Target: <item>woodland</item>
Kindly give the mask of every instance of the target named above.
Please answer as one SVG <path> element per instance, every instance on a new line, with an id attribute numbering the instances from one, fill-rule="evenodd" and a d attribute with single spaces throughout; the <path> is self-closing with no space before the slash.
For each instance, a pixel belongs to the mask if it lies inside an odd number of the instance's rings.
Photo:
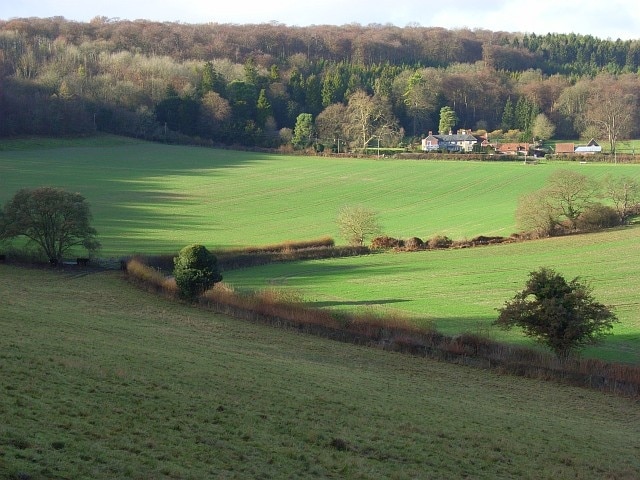
<path id="1" fill-rule="evenodd" d="M 573 34 L 534 34 L 371 24 L 325 25 L 294 27 L 276 23 L 250 25 L 161 23 L 143 20 L 132 21 L 97 17 L 86 23 L 56 17 L 0 20 L 0 136 L 37 135 L 83 135 L 100 131 L 157 141 L 223 146 L 274 148 L 365 148 L 372 141 L 391 147 L 416 145 L 430 131 L 438 131 L 441 108 L 447 107 L 455 112 L 455 129 L 465 128 L 513 141 L 580 138 L 619 139 L 640 137 L 636 113 L 640 90 L 640 40 L 613 40 Z M 616 114 L 615 132 L 607 119 Z"/>

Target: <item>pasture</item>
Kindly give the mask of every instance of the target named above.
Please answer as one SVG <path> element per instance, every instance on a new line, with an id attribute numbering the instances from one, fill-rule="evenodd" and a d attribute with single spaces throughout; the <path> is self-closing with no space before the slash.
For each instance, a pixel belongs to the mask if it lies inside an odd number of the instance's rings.
<path id="1" fill-rule="evenodd" d="M 12 479 L 89 478 L 184 478 L 314 478 L 407 479 L 411 478 L 634 479 L 640 470 L 640 413 L 634 400 L 547 382 L 510 376 L 331 341 L 231 319 L 142 292 L 124 283 L 119 272 L 80 274 L 72 271 L 32 270 L 0 265 L 0 478 Z"/>
<path id="2" fill-rule="evenodd" d="M 446 235 L 454 239 L 484 235 L 508 235 L 515 231 L 514 215 L 519 195 L 541 187 L 550 173 L 559 168 L 573 169 L 601 179 L 608 174 L 639 176 L 639 165 L 591 164 L 544 162 L 538 165 L 524 165 L 520 162 L 468 162 L 300 157 L 153 144 L 104 135 L 93 139 L 65 140 L 28 139 L 0 142 L 0 202 L 8 200 L 19 188 L 51 185 L 81 192 L 89 201 L 102 245 L 101 257 L 115 257 L 137 253 L 174 253 L 188 243 L 202 243 L 211 249 L 275 243 L 331 235 L 340 243 L 335 218 L 341 206 L 359 204 L 378 211 L 385 234 L 400 238 Z M 552 267 L 568 277 L 581 276 L 592 282 L 597 300 L 615 307 L 621 322 L 604 346 L 589 350 L 588 355 L 640 364 L 640 266 L 637 255 L 640 233 L 639 226 L 596 234 L 465 250 L 374 255 L 366 257 L 277 265 L 225 273 L 225 281 L 240 289 L 289 288 L 313 305 L 330 308 L 375 309 L 383 314 L 395 310 L 415 316 L 417 322 L 432 322 L 441 332 L 452 334 L 468 331 L 514 342 L 524 341 L 518 333 L 504 333 L 489 326 L 500 306 L 524 285 L 528 273 L 541 266 Z"/>
<path id="3" fill-rule="evenodd" d="M 70 142 L 22 141 L 0 141 L 0 202 L 5 203 L 19 188 L 49 185 L 81 192 L 90 203 L 105 257 L 142 253 L 171 253 L 190 243 L 202 243 L 212 249 L 302 240 L 329 235 L 341 242 L 335 220 L 338 210 L 345 205 L 359 204 L 378 211 L 385 234 L 399 238 L 417 236 L 422 238 L 440 234 L 456 239 L 481 235 L 509 235 L 515 231 L 514 215 L 518 197 L 543 185 L 548 175 L 556 168 L 576 169 L 600 179 L 609 173 L 638 175 L 638 165 L 555 163 L 524 165 L 520 162 L 467 162 L 300 157 L 154 144 L 110 137 L 100 137 L 95 145 L 89 140 Z"/>
<path id="4" fill-rule="evenodd" d="M 224 282 L 241 291 L 275 288 L 290 291 L 312 306 L 353 311 L 363 309 L 382 315 L 398 312 L 411 315 L 419 324 L 432 323 L 438 331 L 452 335 L 464 332 L 476 333 L 499 340 L 530 345 L 517 330 L 504 332 L 490 325 L 497 316 L 496 308 L 500 307 L 518 291 L 522 290 L 530 272 L 544 266 L 554 268 L 568 279 L 579 276 L 592 286 L 597 300 L 613 307 L 620 321 L 603 344 L 586 350 L 585 355 L 640 364 L 640 264 L 637 257 L 640 241 L 640 224 L 591 234 L 454 250 L 376 253 L 366 256 L 277 264 L 224 272 Z"/>

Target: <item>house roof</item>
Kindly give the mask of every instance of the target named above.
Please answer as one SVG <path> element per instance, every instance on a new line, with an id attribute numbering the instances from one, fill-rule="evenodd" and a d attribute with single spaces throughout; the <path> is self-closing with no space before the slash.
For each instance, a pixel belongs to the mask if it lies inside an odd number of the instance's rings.
<path id="1" fill-rule="evenodd" d="M 598 145 L 594 145 L 590 146 L 589 145 L 585 146 L 581 146 L 577 147 L 576 146 L 575 153 L 593 153 L 600 152 L 602 151 L 602 147 Z"/>
<path id="2" fill-rule="evenodd" d="M 555 152 L 556 154 L 565 153 L 574 153 L 575 149 L 575 147 L 574 143 L 559 143 L 555 145 Z"/>
<path id="3" fill-rule="evenodd" d="M 510 152 L 527 151 L 530 146 L 528 143 L 506 143 L 502 144 L 496 144 L 496 150 L 502 152 Z"/>
<path id="4" fill-rule="evenodd" d="M 464 133 L 466 134 L 457 134 L 437 135 L 436 137 L 446 142 L 455 142 L 464 141 L 473 142 L 477 142 L 477 139 L 473 135 Z"/>

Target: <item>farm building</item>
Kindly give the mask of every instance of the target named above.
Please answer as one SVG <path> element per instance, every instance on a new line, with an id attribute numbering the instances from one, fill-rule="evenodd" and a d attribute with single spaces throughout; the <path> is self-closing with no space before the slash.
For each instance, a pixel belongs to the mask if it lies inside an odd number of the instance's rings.
<path id="1" fill-rule="evenodd" d="M 596 139 L 592 139 L 585 145 L 581 145 L 577 146 L 573 143 L 560 143 L 556 144 L 555 149 L 555 153 L 560 155 L 577 154 L 590 154 L 599 153 L 602 151 L 602 147 L 594 140 Z"/>

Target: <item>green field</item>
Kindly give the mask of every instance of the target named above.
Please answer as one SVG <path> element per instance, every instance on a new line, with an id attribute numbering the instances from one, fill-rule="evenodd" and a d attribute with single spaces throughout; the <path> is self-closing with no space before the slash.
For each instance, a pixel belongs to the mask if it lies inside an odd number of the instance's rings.
<path id="1" fill-rule="evenodd" d="M 95 139 L 65 140 L 28 139 L 0 142 L 0 201 L 7 201 L 19 188 L 52 185 L 82 192 L 90 202 L 103 248 L 99 255 L 106 258 L 135 253 L 173 253 L 188 243 L 200 242 L 213 249 L 333 236 L 340 242 L 335 221 L 338 209 L 345 205 L 361 204 L 378 211 L 386 234 L 401 238 L 442 234 L 458 239 L 480 235 L 508 235 L 515 230 L 514 213 L 519 195 L 541 187 L 550 173 L 559 168 L 574 169 L 600 179 L 609 173 L 639 177 L 640 165 L 549 163 L 528 166 L 518 162 L 489 162 L 413 161 L 283 156 L 201 148 L 160 145 L 107 136 Z M 640 226 L 595 234 L 465 250 L 374 255 L 366 257 L 270 266 L 225 274 L 225 281 L 240 289 L 291 288 L 313 305 L 332 308 L 375 309 L 382 313 L 397 310 L 415 317 L 417 322 L 433 322 L 439 330 L 452 334 L 469 331 L 515 342 L 523 341 L 517 332 L 507 334 L 490 327 L 497 309 L 523 286 L 529 272 L 546 265 L 567 276 L 581 276 L 592 283 L 597 300 L 615 307 L 621 322 L 603 346 L 587 351 L 588 355 L 640 364 L 640 264 L 638 257 Z"/>
<path id="2" fill-rule="evenodd" d="M 380 159 L 332 159 L 320 157 L 295 157 L 189 147 L 169 146 L 105 137 L 94 146 L 88 141 L 77 141 L 66 147 L 58 141 L 49 146 L 45 141 L 0 142 L 0 202 L 6 202 L 19 188 L 49 185 L 79 191 L 90 203 L 105 257 L 141 253 L 175 252 L 186 244 L 197 242 L 214 249 L 231 246 L 261 245 L 289 240 L 303 240 L 329 235 L 340 241 L 335 221 L 338 210 L 345 205 L 360 204 L 379 212 L 385 234 L 401 238 L 416 236 L 423 238 L 443 234 L 455 239 L 480 235 L 509 235 L 516 230 L 514 216 L 518 197 L 543 185 L 549 174 L 557 168 L 576 169 L 600 179 L 609 172 L 638 176 L 638 165 L 581 165 L 577 163 L 546 163 L 533 166 L 520 163 L 427 161 Z"/>
<path id="3" fill-rule="evenodd" d="M 407 479 L 411 478 L 538 479 L 635 479 L 640 471 L 640 412 L 634 400 L 548 382 L 514 377 L 326 340 L 223 317 L 148 294 L 124 283 L 119 272 L 84 274 L 46 270 L 37 271 L 0 265 L 0 479 L 90 478 L 94 479 L 311 478 Z"/>
<path id="4" fill-rule="evenodd" d="M 579 276 L 593 287 L 595 297 L 603 303 L 613 306 L 620 320 L 604 344 L 586 351 L 588 355 L 640 364 L 640 264 L 638 257 L 640 242 L 640 225 L 598 233 L 467 249 L 373 254 L 368 256 L 278 264 L 226 272 L 224 281 L 239 290 L 259 290 L 267 288 L 289 289 L 311 304 L 321 307 L 352 310 L 366 308 L 381 314 L 399 311 L 412 316 L 420 323 L 432 322 L 438 331 L 450 334 L 472 332 L 511 342 L 521 342 L 522 338 L 517 331 L 505 333 L 490 325 L 497 315 L 496 309 L 523 287 L 530 272 L 542 266 L 552 267 L 570 278 Z"/>

